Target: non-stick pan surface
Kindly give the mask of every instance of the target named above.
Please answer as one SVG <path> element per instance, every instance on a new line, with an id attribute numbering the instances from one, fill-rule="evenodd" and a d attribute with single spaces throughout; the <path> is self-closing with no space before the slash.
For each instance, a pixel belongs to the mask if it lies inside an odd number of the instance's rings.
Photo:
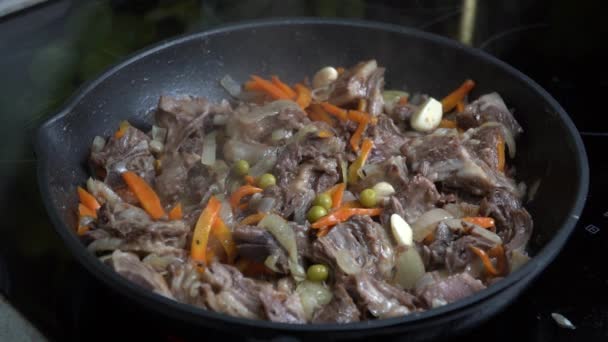
<path id="1" fill-rule="evenodd" d="M 588 165 L 583 145 L 575 127 L 561 106 L 536 83 L 510 66 L 478 50 L 469 48 L 447 39 L 408 28 L 362 21 L 303 19 L 277 19 L 231 25 L 165 42 L 130 57 L 81 89 L 58 114 L 42 125 L 36 138 L 39 180 L 42 197 L 54 226 L 72 254 L 97 278 L 125 297 L 170 319 L 192 326 L 238 332 L 253 337 L 290 336 L 324 338 L 358 338 L 372 335 L 404 333 L 411 340 L 446 335 L 472 327 L 505 307 L 553 260 L 574 228 L 584 203 L 588 187 Z M 217 101 L 228 96 L 218 83 L 226 74 L 242 82 L 252 73 L 264 75 L 276 74 L 290 82 L 298 81 L 325 65 L 349 66 L 361 60 L 373 58 L 387 68 L 386 89 L 404 89 L 428 93 L 435 97 L 442 97 L 468 77 L 478 83 L 472 98 L 491 91 L 499 92 L 509 106 L 515 108 L 515 115 L 526 131 L 519 141 L 515 162 L 518 179 L 529 185 L 540 181 L 536 196 L 527 206 L 536 223 L 530 249 L 535 257 L 522 268 L 485 290 L 457 302 L 429 311 L 392 319 L 368 321 L 344 325 L 293 325 L 235 318 L 176 302 L 142 289 L 122 278 L 90 254 L 75 234 L 76 186 L 84 183 L 87 177 L 86 162 L 91 141 L 95 135 L 107 136 L 116 129 L 118 122 L 125 119 L 144 127 L 152 122 L 150 114 L 160 95 L 198 95 Z"/>

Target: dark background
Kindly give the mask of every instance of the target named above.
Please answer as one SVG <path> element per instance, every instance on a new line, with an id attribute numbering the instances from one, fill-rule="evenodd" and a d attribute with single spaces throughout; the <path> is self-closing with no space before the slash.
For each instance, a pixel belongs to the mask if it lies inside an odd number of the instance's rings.
<path id="1" fill-rule="evenodd" d="M 606 264 L 608 206 L 602 198 L 608 189 L 605 151 L 608 141 L 607 101 L 608 81 L 606 44 L 608 36 L 605 14 L 600 1 L 369 1 L 357 0 L 277 1 L 265 0 L 243 1 L 163 1 L 159 0 L 71 1 L 53 1 L 0 18 L 0 214 L 0 292 L 29 320 L 49 338 L 56 340 L 115 338 L 118 331 L 129 336 L 156 341 L 169 341 L 180 335 L 176 328 L 157 322 L 152 324 L 144 313 L 134 312 L 85 272 L 68 253 L 53 230 L 41 203 L 35 177 L 36 160 L 30 144 L 35 128 L 52 115 L 81 84 L 131 53 L 156 42 L 181 34 L 203 30 L 222 24 L 255 18 L 298 16 L 346 17 L 381 21 L 418 28 L 449 37 L 488 51 L 532 77 L 554 96 L 571 116 L 582 134 L 591 162 L 591 190 L 587 207 L 575 232 L 562 253 L 526 293 L 505 311 L 464 338 L 479 337 L 496 341 L 608 341 L 608 275 Z M 552 312 L 562 313 L 576 325 L 576 331 L 559 328 L 550 316 Z"/>

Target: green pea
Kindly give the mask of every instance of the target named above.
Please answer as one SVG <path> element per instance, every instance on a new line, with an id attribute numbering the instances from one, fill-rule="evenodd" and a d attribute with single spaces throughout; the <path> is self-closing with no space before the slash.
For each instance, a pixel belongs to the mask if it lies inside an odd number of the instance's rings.
<path id="1" fill-rule="evenodd" d="M 276 180 L 275 176 L 269 173 L 264 173 L 266 174 L 261 175 L 257 182 L 259 187 L 263 189 L 268 188 L 266 187 L 272 186 L 276 184 Z"/>
<path id="2" fill-rule="evenodd" d="M 237 174 L 241 176 L 244 176 L 248 174 L 250 166 L 248 162 L 245 160 L 238 160 L 234 165 L 234 169 Z"/>
<path id="3" fill-rule="evenodd" d="M 309 267 L 307 271 L 307 278 L 311 281 L 320 282 L 324 281 L 328 278 L 329 270 L 327 266 L 322 264 L 314 264 Z"/>
<path id="4" fill-rule="evenodd" d="M 318 195 L 317 195 L 313 202 L 314 207 L 315 206 L 319 206 L 323 207 L 328 210 L 332 207 L 332 200 L 330 195 L 323 193 Z"/>
<path id="5" fill-rule="evenodd" d="M 328 213 L 327 211 L 324 207 L 320 206 L 314 206 L 309 209 L 309 210 L 307 214 L 307 218 L 311 223 L 315 222 Z"/>
<path id="6" fill-rule="evenodd" d="M 359 202 L 365 207 L 369 208 L 373 207 L 377 205 L 377 197 L 376 192 L 372 189 L 369 189 L 369 188 L 362 191 L 359 196 Z"/>

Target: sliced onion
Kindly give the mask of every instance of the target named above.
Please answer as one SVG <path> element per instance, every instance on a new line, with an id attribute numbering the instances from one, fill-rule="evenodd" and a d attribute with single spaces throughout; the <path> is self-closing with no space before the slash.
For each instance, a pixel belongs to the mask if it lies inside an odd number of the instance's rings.
<path id="1" fill-rule="evenodd" d="M 507 146 L 508 152 L 511 159 L 515 158 L 516 154 L 516 144 L 513 135 L 509 129 L 504 125 L 498 122 L 491 121 L 493 122 L 487 122 L 483 124 L 477 128 L 490 127 L 499 127 L 502 131 L 506 146 Z"/>
<path id="2" fill-rule="evenodd" d="M 329 98 L 335 87 L 335 83 L 331 83 L 322 87 L 316 88 L 311 91 L 311 97 L 314 101 L 319 102 L 327 101 Z"/>
<path id="3" fill-rule="evenodd" d="M 95 136 L 92 143 L 91 150 L 93 152 L 98 152 L 102 151 L 105 146 L 106 142 L 104 138 L 100 136 Z"/>
<path id="4" fill-rule="evenodd" d="M 310 320 L 315 310 L 318 308 L 328 304 L 332 298 L 332 293 L 327 287 L 320 283 L 316 282 L 306 281 L 301 282 L 296 289 L 296 293 L 299 295 L 300 299 L 306 319 Z"/>
<path id="5" fill-rule="evenodd" d="M 342 182 L 346 184 L 347 184 L 348 174 L 348 163 L 346 159 L 345 158 L 341 158 L 340 162 L 340 166 L 342 175 Z"/>
<path id="6" fill-rule="evenodd" d="M 311 133 L 315 133 L 319 130 L 317 126 L 313 124 L 308 124 L 310 125 L 306 125 L 298 130 L 298 132 L 290 139 L 290 143 L 298 143 L 305 139 L 307 135 Z"/>
<path id="7" fill-rule="evenodd" d="M 228 120 L 228 115 L 221 114 L 217 114 L 213 116 L 213 124 L 217 126 L 225 126 Z"/>
<path id="8" fill-rule="evenodd" d="M 361 267 L 353 257 L 349 251 L 345 250 L 338 250 L 335 254 L 337 264 L 340 269 L 347 274 L 352 275 L 357 274 L 361 271 Z"/>
<path id="9" fill-rule="evenodd" d="M 174 255 L 168 254 L 170 255 L 164 255 L 160 256 L 155 253 L 151 253 L 146 256 L 142 261 L 143 263 L 148 265 L 158 272 L 165 271 L 170 264 L 182 262 L 184 261 L 182 259 Z"/>
<path id="10" fill-rule="evenodd" d="M 241 94 L 241 85 L 234 80 L 230 75 L 225 75 L 220 81 L 220 83 L 225 90 L 232 96 L 236 98 L 239 98 Z"/>
<path id="11" fill-rule="evenodd" d="M 104 183 L 100 181 L 89 178 L 87 181 L 87 188 L 90 193 L 99 200 L 101 199 L 105 202 L 112 204 L 120 203 L 122 200 L 113 190 Z"/>
<path id="12" fill-rule="evenodd" d="M 96 253 L 94 252 L 113 251 L 119 248 L 123 244 L 123 240 L 119 238 L 102 238 L 92 242 L 92 243 L 87 246 L 87 249 L 91 252 Z"/>
<path id="13" fill-rule="evenodd" d="M 415 247 L 406 247 L 403 251 L 399 251 L 396 260 L 396 271 L 394 281 L 405 289 L 413 289 L 418 281 L 425 273 L 425 269 L 424 264 L 420 256 Z"/>
<path id="14" fill-rule="evenodd" d="M 249 174 L 254 177 L 258 177 L 265 173 L 266 173 L 273 169 L 277 161 L 278 151 L 277 149 L 267 149 L 263 157 L 253 165 L 249 171 Z"/>
<path id="15" fill-rule="evenodd" d="M 520 268 L 526 263 L 530 260 L 530 257 L 524 253 L 518 250 L 513 250 L 511 254 L 510 263 L 510 268 L 512 272 L 513 272 Z"/>
<path id="16" fill-rule="evenodd" d="M 157 154 L 162 153 L 162 152 L 164 149 L 164 144 L 161 142 L 156 140 L 152 140 L 149 144 L 149 148 L 152 153 L 156 153 Z"/>
<path id="17" fill-rule="evenodd" d="M 203 151 L 201 157 L 201 163 L 207 166 L 211 166 L 215 163 L 216 159 L 216 132 L 214 131 L 204 136 L 203 142 Z"/>
<path id="18" fill-rule="evenodd" d="M 447 211 L 443 209 L 436 208 L 428 211 L 421 215 L 411 226 L 413 233 L 413 238 L 415 241 L 420 242 L 431 232 L 435 229 L 437 223 L 443 220 L 453 218 L 452 214 Z"/>
<path id="19" fill-rule="evenodd" d="M 278 254 L 274 254 L 270 255 L 265 259 L 264 264 L 267 267 L 271 270 L 278 273 L 281 271 L 277 268 L 276 263 L 278 262 L 279 256 Z"/>
<path id="20" fill-rule="evenodd" d="M 290 100 L 278 100 L 266 104 L 262 106 L 254 106 L 250 108 L 244 106 L 237 108 L 236 115 L 237 119 L 241 122 L 246 124 L 250 124 L 255 123 L 267 117 L 274 116 L 278 114 L 283 110 L 288 109 L 297 111 L 301 111 L 300 107 L 294 102 Z"/>
<path id="21" fill-rule="evenodd" d="M 301 281 L 305 279 L 305 271 L 298 261 L 298 255 L 296 238 L 295 233 L 292 228 L 288 223 L 288 222 L 281 217 L 275 214 L 269 214 L 260 221 L 258 225 L 266 229 L 276 238 L 279 243 L 288 253 L 289 257 L 288 264 L 292 275 L 296 281 Z"/>
<path id="22" fill-rule="evenodd" d="M 226 226 L 230 228 L 233 227 L 235 222 L 233 213 L 230 205 L 228 201 L 224 199 L 221 202 L 221 207 L 219 213 L 219 215 L 223 221 L 226 225 Z"/>
<path id="23" fill-rule="evenodd" d="M 276 199 L 271 197 L 263 197 L 259 202 L 257 206 L 257 210 L 260 212 L 264 213 L 268 213 L 274 208 L 276 201 Z"/>
<path id="24" fill-rule="evenodd" d="M 266 157 L 267 153 L 268 153 L 276 149 L 267 145 L 252 143 L 247 143 L 234 139 L 229 139 L 224 145 L 223 150 L 226 160 L 232 161 L 245 160 L 250 163 L 254 163 Z"/>
<path id="25" fill-rule="evenodd" d="M 498 235 L 487 229 L 474 225 L 471 231 L 471 234 L 474 235 L 478 236 L 495 243 L 496 244 L 502 244 L 502 239 Z"/>
<path id="26" fill-rule="evenodd" d="M 153 125 L 152 128 L 152 139 L 153 141 L 157 141 L 163 143 L 165 142 L 167 134 L 167 129 L 163 128 Z"/>
<path id="27" fill-rule="evenodd" d="M 286 139 L 292 136 L 292 132 L 290 130 L 282 129 L 278 129 L 274 131 L 273 131 L 271 135 L 271 140 L 275 142 L 278 141 Z"/>
<path id="28" fill-rule="evenodd" d="M 409 97 L 409 93 L 403 91 L 393 90 L 385 90 L 382 94 L 384 102 L 384 108 L 386 113 L 392 113 L 397 102 L 403 97 Z"/>

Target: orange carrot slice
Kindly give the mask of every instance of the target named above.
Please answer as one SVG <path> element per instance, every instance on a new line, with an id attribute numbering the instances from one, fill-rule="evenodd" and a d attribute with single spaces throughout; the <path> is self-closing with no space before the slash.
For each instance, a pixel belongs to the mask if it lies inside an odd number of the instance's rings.
<path id="1" fill-rule="evenodd" d="M 179 202 L 170 210 L 169 215 L 169 219 L 172 220 L 177 220 L 182 219 L 183 215 L 182 207 L 180 202 Z"/>
<path id="2" fill-rule="evenodd" d="M 137 174 L 131 171 L 122 172 L 122 178 L 137 198 L 142 206 L 153 219 L 158 219 L 166 215 L 158 196 L 149 184 Z"/>
<path id="3" fill-rule="evenodd" d="M 191 246 L 191 258 L 196 261 L 206 262 L 206 253 L 209 235 L 211 229 L 219 214 L 219 211 L 221 207 L 221 202 L 217 200 L 213 195 L 209 200 L 209 201 L 206 207 L 202 212 L 195 226 Z"/>
<path id="4" fill-rule="evenodd" d="M 239 205 L 242 198 L 248 195 L 253 195 L 251 194 L 259 193 L 263 191 L 263 189 L 249 185 L 244 185 L 239 188 L 231 195 L 230 199 L 230 203 L 233 210 L 237 208 Z"/>
<path id="5" fill-rule="evenodd" d="M 451 111 L 457 106 L 458 102 L 462 101 L 466 96 L 475 86 L 475 82 L 467 78 L 462 85 L 447 96 L 441 100 L 443 108 L 443 112 L 446 113 Z"/>
<path id="6" fill-rule="evenodd" d="M 95 211 L 101 207 L 101 206 L 94 196 L 92 195 L 84 189 L 78 185 L 77 190 L 80 202 L 86 206 L 88 208 L 94 211 Z"/>

